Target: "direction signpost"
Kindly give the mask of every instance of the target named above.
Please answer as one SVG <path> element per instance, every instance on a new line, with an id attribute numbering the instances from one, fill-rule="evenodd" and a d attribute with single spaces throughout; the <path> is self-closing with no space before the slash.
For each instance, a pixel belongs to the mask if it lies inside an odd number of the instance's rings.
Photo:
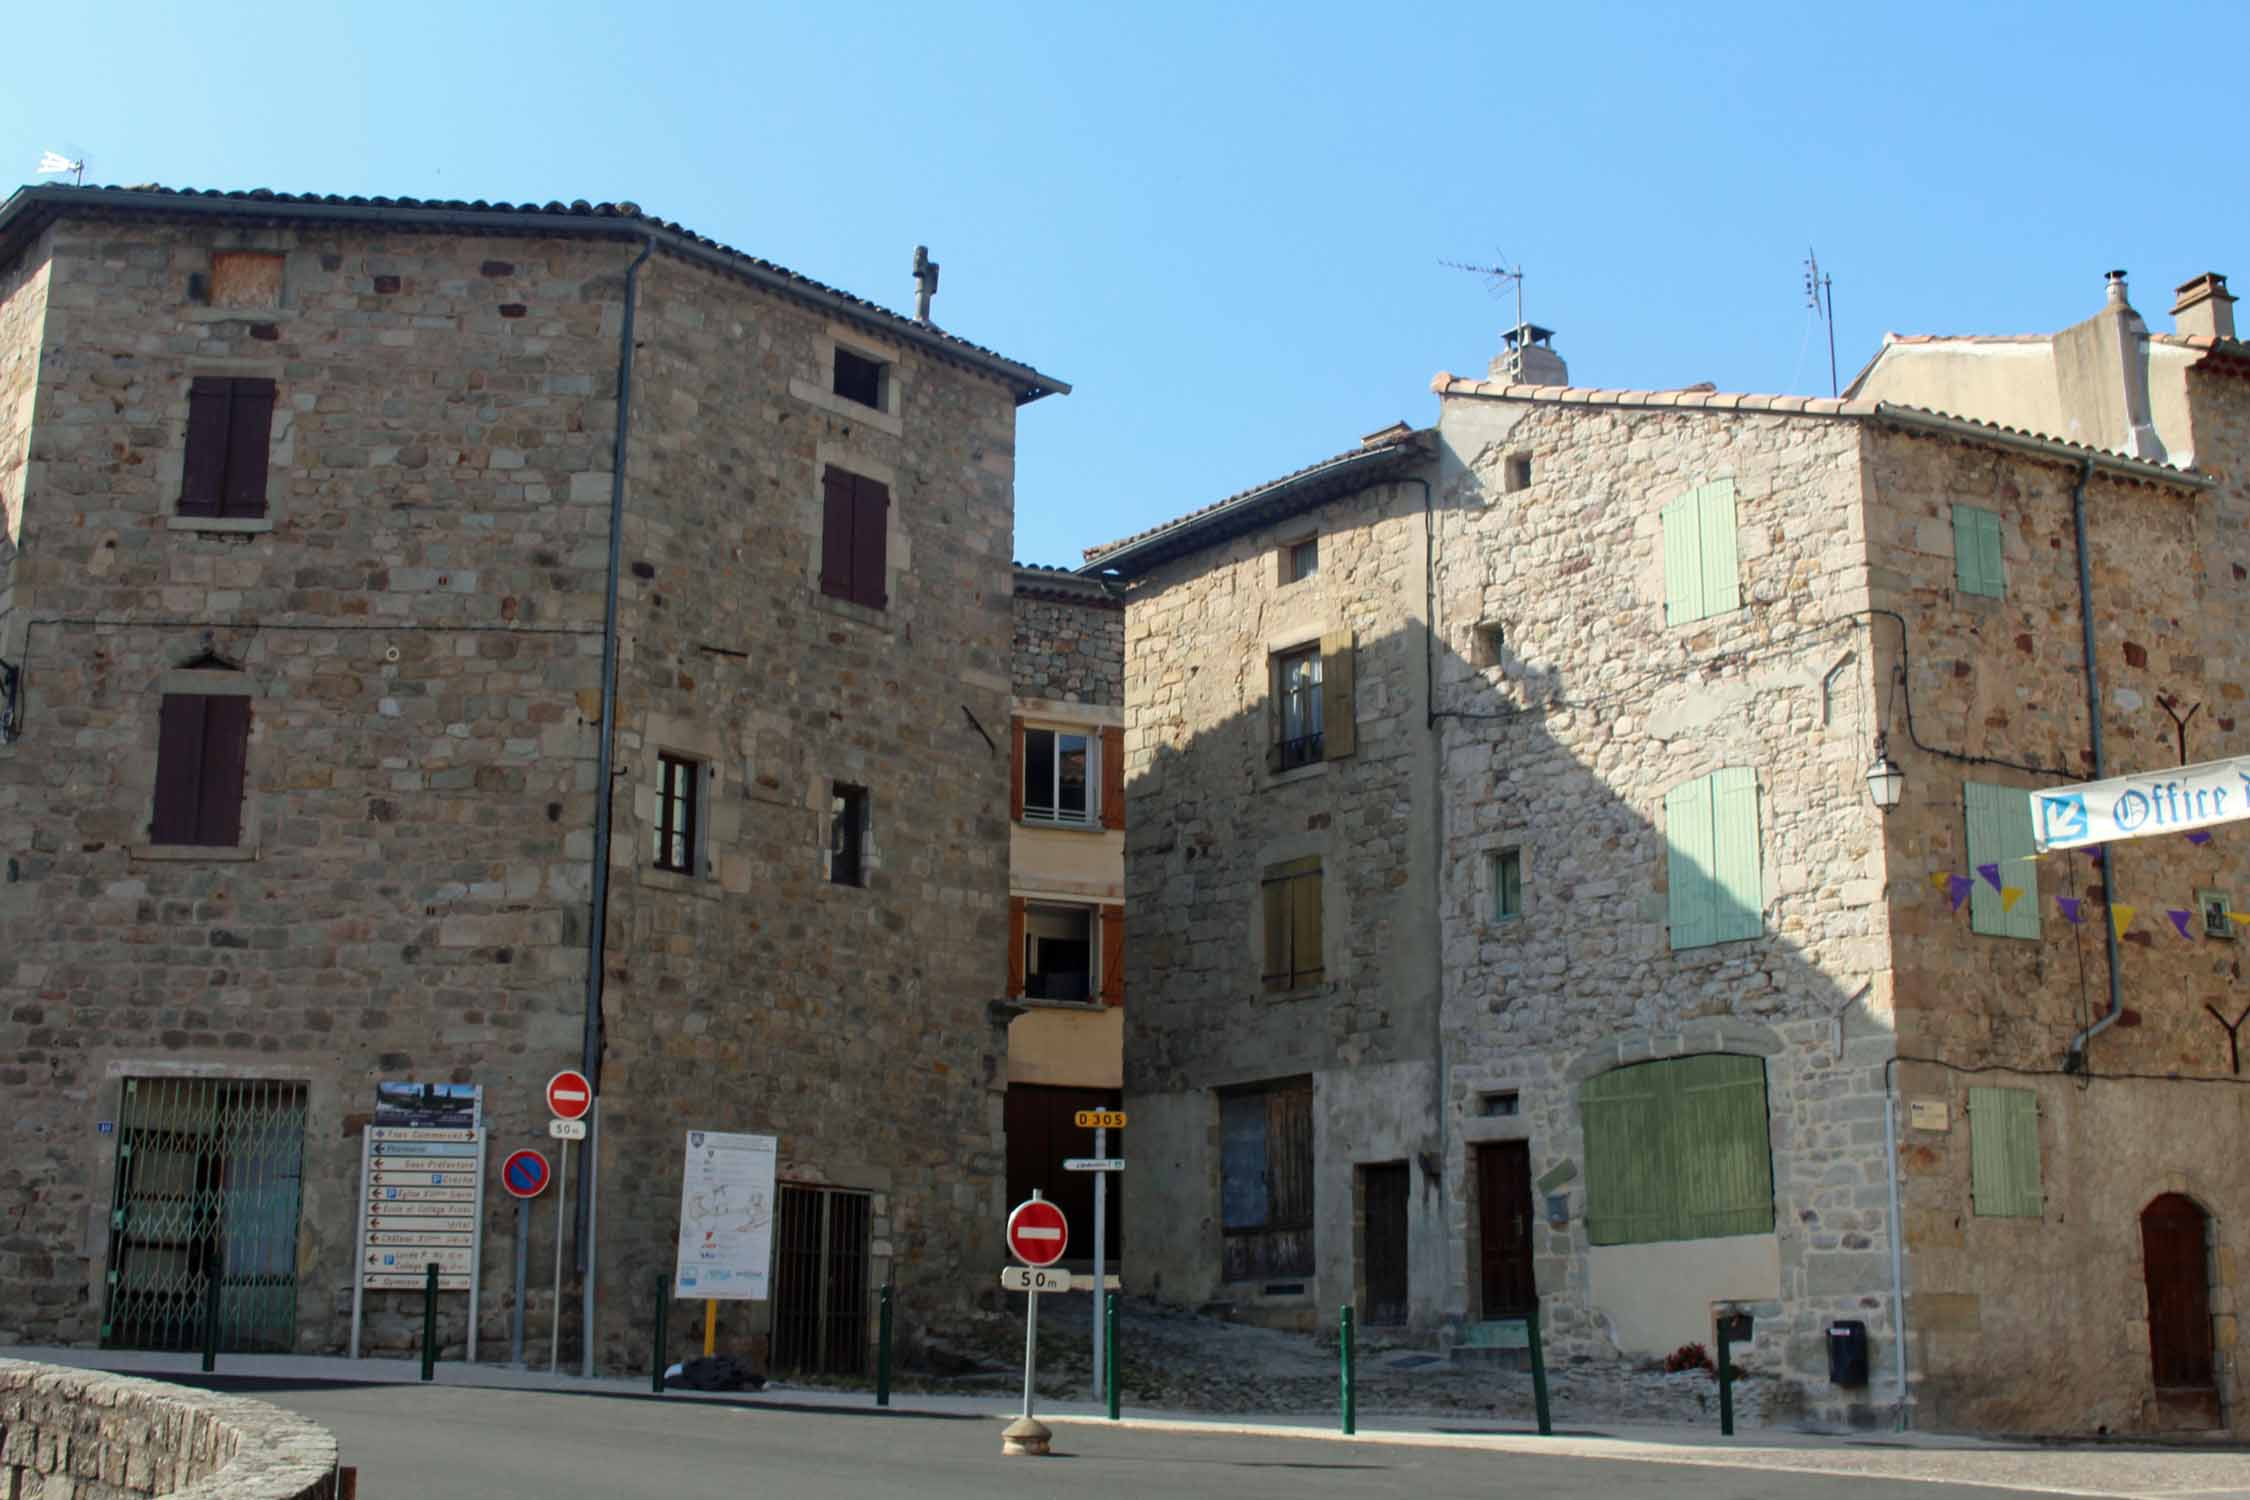
<path id="1" fill-rule="evenodd" d="M 511 1365 L 520 1371 L 524 1366 L 523 1354 L 525 1305 L 527 1286 L 531 1200 L 543 1193 L 551 1180 L 551 1173 L 545 1157 L 535 1150 L 521 1149 L 510 1154 L 502 1165 L 502 1181 L 505 1189 L 517 1199 L 516 1248 L 513 1312 L 511 1323 Z"/>
<path id="2" fill-rule="evenodd" d="M 468 1292 L 471 1310 L 467 1335 L 467 1358 L 474 1361 L 483 1218 L 482 1189 L 486 1134 L 482 1127 L 371 1125 L 363 1133 L 362 1186 L 355 1242 L 351 1353 L 359 1357 L 366 1291 L 422 1291 L 431 1265 L 438 1267 L 438 1290 Z"/>
<path id="3" fill-rule="evenodd" d="M 1063 1163 L 1065 1170 L 1097 1172 L 1094 1187 L 1094 1269 L 1096 1290 L 1108 1286 L 1106 1271 L 1106 1186 L 1109 1173 L 1124 1171 L 1125 1159 L 1108 1157 L 1108 1129 L 1125 1129 L 1129 1117 L 1124 1110 L 1082 1110 L 1075 1113 L 1076 1126 L 1095 1129 L 1095 1155 L 1090 1158 L 1069 1158 Z M 1097 1295 L 1093 1300 L 1091 1335 L 1093 1395 L 1097 1402 L 1105 1397 L 1107 1362 L 1105 1358 L 1107 1327 L 1103 1313 L 1103 1298 Z"/>
<path id="4" fill-rule="evenodd" d="M 562 1320 L 563 1256 L 569 1180 L 570 1140 L 584 1136 L 583 1118 L 593 1104 L 593 1088 L 584 1074 L 572 1068 L 555 1073 L 545 1088 L 545 1100 L 554 1119 L 550 1123 L 550 1135 L 561 1140 L 556 1235 L 554 1293 L 551 1324 L 550 1374 L 559 1373 L 559 1345 Z M 584 1334 L 588 1349 L 587 1359 L 590 1366 L 592 1332 L 590 1324 Z M 566 1134 L 554 1127 L 576 1123 L 577 1135 Z"/>
<path id="5" fill-rule="evenodd" d="M 1067 1218 L 1035 1188 L 1032 1198 L 1013 1209 L 1006 1223 L 1005 1237 L 1010 1252 L 1034 1270 L 1052 1266 L 1062 1258 L 1068 1244 Z M 1027 1321 L 1023 1410 L 1020 1418 L 1003 1431 L 1003 1454 L 1007 1456 L 1047 1455 L 1052 1432 L 1033 1417 L 1039 1285 L 1027 1283 Z"/>

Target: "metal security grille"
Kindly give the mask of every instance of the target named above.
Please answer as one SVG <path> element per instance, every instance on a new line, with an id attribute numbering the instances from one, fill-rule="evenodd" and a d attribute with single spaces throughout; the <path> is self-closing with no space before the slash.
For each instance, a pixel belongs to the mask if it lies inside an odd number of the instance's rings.
<path id="1" fill-rule="evenodd" d="M 306 1107 L 304 1085 L 292 1082 L 157 1078 L 125 1081 L 118 1133 L 102 1344 L 106 1347 L 179 1350 L 200 1348 L 215 1297 L 220 1350 L 286 1352 L 294 1348 L 298 1235 Z"/>
<path id="2" fill-rule="evenodd" d="M 771 1367 L 777 1373 L 862 1374 L 868 1347 L 871 1196 L 863 1192 L 783 1184 L 778 1189 L 777 1246 Z"/>

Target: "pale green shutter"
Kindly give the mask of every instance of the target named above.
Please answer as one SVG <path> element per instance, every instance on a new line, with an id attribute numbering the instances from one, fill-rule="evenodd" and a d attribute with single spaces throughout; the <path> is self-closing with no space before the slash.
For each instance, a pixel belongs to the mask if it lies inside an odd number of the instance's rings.
<path id="1" fill-rule="evenodd" d="M 1748 768 L 1727 768 L 1712 774 L 1714 905 L 1713 942 L 1752 938 L 1762 935 L 1763 890 L 1759 830 L 1758 790 L 1754 771 Z"/>
<path id="2" fill-rule="evenodd" d="M 1971 782 L 1963 786 L 1969 869 L 1965 873 L 1974 881 L 1970 898 L 1972 933 L 2038 940 L 2041 936 L 2036 860 L 2023 857 L 2034 854 L 2029 793 L 2017 788 Z M 2001 886 L 2022 892 L 2011 904 L 1977 869 L 1986 864 L 1996 865 Z"/>
<path id="3" fill-rule="evenodd" d="M 1716 943 L 1716 883 L 1714 879 L 1714 838 L 1711 779 L 1707 777 L 1673 788 L 1666 797 L 1666 834 L 1668 845 L 1668 894 L 1671 947 L 1677 950 Z"/>
<path id="4" fill-rule="evenodd" d="M 2005 578 L 2001 547 L 2000 518 L 1996 513 L 1979 507 L 1956 504 L 1953 508 L 1954 538 L 1956 557 L 1957 585 L 1959 592 L 1997 598 L 2005 596 Z"/>
<path id="5" fill-rule="evenodd" d="M 1700 520 L 1696 494 L 1690 493 L 1661 510 L 1667 626 L 1678 625 L 1699 619 L 1710 612 L 1704 607 Z"/>
<path id="6" fill-rule="evenodd" d="M 1730 612 L 1740 607 L 1739 569 L 1736 532 L 1736 510 L 1734 486 L 1731 479 L 1709 483 L 1695 492 L 1701 557 L 1702 591 L 1702 613 L 1707 616 Z"/>
<path id="7" fill-rule="evenodd" d="M 2037 1126 L 2037 1096 L 2032 1090 L 1973 1087 L 1969 1091 L 1970 1130 L 1972 1143 L 1972 1185 L 1974 1212 L 1980 1216 L 2043 1217 L 2043 1206 Z"/>
<path id="8" fill-rule="evenodd" d="M 1677 1082 L 1678 1110 L 1672 1121 L 1672 1160 L 1682 1213 L 1675 1237 L 1692 1239 L 1771 1232 L 1774 1226 L 1773 1189 L 1765 1072 L 1762 1058 L 1711 1053 L 1662 1064 Z"/>
<path id="9" fill-rule="evenodd" d="M 1580 1091 L 1586 1167 L 1586 1224 L 1590 1242 L 1599 1245 L 1643 1243 L 1675 1237 L 1669 1231 L 1677 1216 L 1675 1198 L 1677 1186 L 1664 1158 L 1667 1126 L 1662 1072 L 1657 1068 L 1636 1065 L 1589 1078 Z"/>

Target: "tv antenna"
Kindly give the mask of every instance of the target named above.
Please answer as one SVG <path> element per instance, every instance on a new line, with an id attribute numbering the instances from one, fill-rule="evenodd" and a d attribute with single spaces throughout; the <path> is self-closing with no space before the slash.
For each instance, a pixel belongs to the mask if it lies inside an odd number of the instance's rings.
<path id="1" fill-rule="evenodd" d="M 1832 398 L 1839 394 L 1835 349 L 1835 334 L 1833 314 L 1832 276 L 1822 272 L 1813 249 L 1809 248 L 1805 262 L 1804 283 L 1808 307 L 1826 324 L 1831 375 Z"/>
<path id="2" fill-rule="evenodd" d="M 50 150 L 43 152 L 36 170 L 36 175 L 55 175 L 68 172 L 73 175 L 75 185 L 82 186 L 86 163 L 82 151 L 75 160 L 67 155 Z"/>
<path id="3" fill-rule="evenodd" d="M 1499 296 L 1509 283 L 1513 283 L 1516 303 L 1515 331 L 1517 343 L 1521 341 L 1521 332 L 1525 327 L 1524 290 L 1524 271 L 1520 261 L 1510 267 L 1503 254 L 1495 265 L 1477 265 L 1441 259 L 1442 266 L 1485 276 L 1494 296 Z"/>

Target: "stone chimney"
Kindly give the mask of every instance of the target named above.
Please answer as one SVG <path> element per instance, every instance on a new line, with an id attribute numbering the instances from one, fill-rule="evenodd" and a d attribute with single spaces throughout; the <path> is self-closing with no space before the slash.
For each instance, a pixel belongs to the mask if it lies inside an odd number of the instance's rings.
<path id="1" fill-rule="evenodd" d="M 1569 381 L 1566 363 L 1552 348 L 1553 331 L 1536 325 L 1526 324 L 1503 335 L 1508 348 L 1491 362 L 1488 375 L 1494 380 L 1537 386 L 1567 386 Z"/>
<path id="2" fill-rule="evenodd" d="M 2180 334 L 2231 339 L 2237 338 L 2232 305 L 2237 300 L 2228 292 L 2224 275 L 2209 271 L 2177 287 L 2177 297 L 2173 311 L 2176 332 Z"/>
<path id="3" fill-rule="evenodd" d="M 2148 374 L 2149 336 L 2145 323 L 2129 301 L 2125 271 L 2107 272 L 2105 306 L 2094 316 L 2055 335 L 2053 344 L 2057 384 L 2069 430 L 2059 436 L 2156 462 L 2166 461 L 2166 452 L 2153 424 Z"/>

